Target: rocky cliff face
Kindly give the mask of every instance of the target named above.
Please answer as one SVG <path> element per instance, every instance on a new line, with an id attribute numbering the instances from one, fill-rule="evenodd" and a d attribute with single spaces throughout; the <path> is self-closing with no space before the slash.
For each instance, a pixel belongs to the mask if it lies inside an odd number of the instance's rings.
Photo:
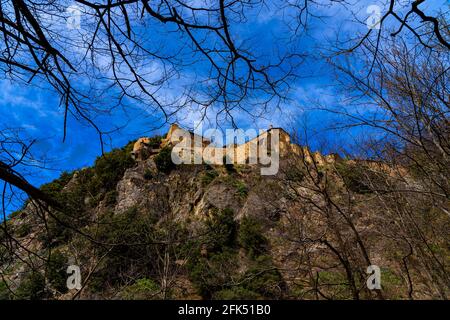
<path id="1" fill-rule="evenodd" d="M 84 287 L 77 296 L 89 299 L 215 298 L 220 299 L 261 298 L 320 299 L 435 298 L 448 297 L 448 277 L 444 274 L 448 267 L 447 218 L 437 212 L 426 217 L 414 216 L 414 221 L 385 209 L 388 201 L 401 201 L 383 197 L 374 190 L 395 180 L 392 175 L 359 166 L 364 171 L 355 183 L 354 175 L 357 170 L 344 162 L 331 165 L 307 163 L 298 157 L 282 159 L 280 172 L 274 176 L 261 176 L 258 166 L 170 165 L 159 153 L 137 163 L 128 159 L 129 147 L 98 160 L 93 168 L 82 169 L 43 188 L 65 204 L 65 212 L 43 211 L 31 202 L 7 223 L 16 242 L 3 232 L 2 269 L 6 275 L 2 295 L 9 298 L 72 298 L 78 291 L 65 288 L 65 270 L 69 264 L 80 265 Z M 366 270 L 369 265 L 379 265 L 382 272 L 382 290 L 369 290 L 366 285 Z M 419 231 L 435 249 L 432 256 L 416 238 Z M 431 223 L 441 229 L 438 235 L 424 226 Z M 363 180 L 368 174 L 376 174 L 379 179 Z"/>

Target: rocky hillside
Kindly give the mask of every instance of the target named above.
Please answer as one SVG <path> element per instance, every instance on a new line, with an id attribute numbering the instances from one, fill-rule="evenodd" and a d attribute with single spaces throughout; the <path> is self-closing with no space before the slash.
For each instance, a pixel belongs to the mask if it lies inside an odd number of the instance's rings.
<path id="1" fill-rule="evenodd" d="M 205 165 L 173 165 L 170 160 L 170 149 L 166 148 L 144 160 L 135 162 L 130 156 L 132 144 L 98 158 L 93 167 L 66 173 L 41 189 L 62 203 L 63 210 L 48 209 L 29 201 L 5 223 L 0 232 L 2 244 L 0 248 L 0 299 L 330 299 L 391 299 L 446 298 L 450 297 L 449 280 L 450 253 L 448 203 L 436 201 L 420 191 L 422 187 L 419 176 L 413 174 L 411 169 L 388 167 L 380 164 L 349 160 L 323 165 L 307 162 L 301 156 L 282 159 L 280 172 L 275 176 L 261 176 L 258 166 L 242 165 L 211 166 Z M 83 288 L 79 291 L 66 289 L 67 265 L 78 265 L 81 270 Z M 381 290 L 368 290 L 366 283 L 368 265 L 378 265 L 381 270 Z"/>

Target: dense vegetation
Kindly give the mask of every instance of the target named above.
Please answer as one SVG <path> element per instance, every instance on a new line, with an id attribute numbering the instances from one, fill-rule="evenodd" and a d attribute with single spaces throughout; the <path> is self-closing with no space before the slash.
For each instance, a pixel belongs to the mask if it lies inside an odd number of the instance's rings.
<path id="1" fill-rule="evenodd" d="M 448 220 L 430 199 L 414 197 L 414 207 L 408 206 L 407 193 L 391 191 L 402 183 L 391 169 L 380 163 L 346 160 L 324 165 L 308 164 L 300 159 L 291 159 L 281 169 L 280 175 L 266 179 L 258 176 L 250 166 L 176 166 L 171 162 L 169 146 L 147 160 L 136 164 L 130 157 L 131 143 L 124 148 L 114 150 L 97 159 L 93 167 L 62 174 L 60 178 L 43 186 L 42 190 L 64 204 L 65 211 L 51 210 L 48 215 L 30 214 L 31 202 L 5 223 L 14 236 L 39 248 L 39 257 L 26 258 L 26 266 L 17 260 L 7 241 L 0 248 L 0 264 L 8 266 L 10 274 L 17 268 L 24 268 L 18 278 L 8 282 L 0 281 L 0 299 L 51 299 L 74 295 L 66 289 L 66 269 L 69 264 L 79 265 L 86 282 L 83 292 L 84 298 L 163 299 L 191 298 L 214 299 L 368 299 L 381 297 L 365 288 L 366 268 L 375 253 L 381 257 L 383 289 L 381 298 L 401 299 L 411 296 L 416 290 L 425 296 L 442 297 L 446 295 L 446 272 L 449 265 Z M 117 210 L 119 192 L 125 192 L 117 188 L 127 170 L 131 173 L 123 185 L 135 185 L 140 201 L 122 211 Z M 0 238 L 9 239 L 2 228 Z M 414 177 L 421 177 L 419 172 L 414 172 Z M 428 274 L 421 274 L 426 266 Z"/>

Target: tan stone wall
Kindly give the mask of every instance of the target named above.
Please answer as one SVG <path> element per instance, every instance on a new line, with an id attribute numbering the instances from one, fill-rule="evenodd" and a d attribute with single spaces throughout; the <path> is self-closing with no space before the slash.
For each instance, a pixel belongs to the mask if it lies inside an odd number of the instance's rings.
<path id="1" fill-rule="evenodd" d="M 185 137 L 190 136 L 191 141 L 192 143 L 192 147 L 194 147 L 194 144 L 195 138 L 202 142 L 203 147 L 205 147 L 210 144 L 210 141 L 205 138 L 202 137 L 182 128 L 181 128 L 176 124 L 172 124 L 170 127 L 165 139 L 163 139 L 162 143 L 162 147 L 170 143 L 175 144 L 180 142 L 179 137 L 176 135 L 181 132 Z M 177 129 L 181 131 L 176 132 L 177 134 L 174 134 L 175 132 Z"/>
<path id="2" fill-rule="evenodd" d="M 133 146 L 132 157 L 135 159 L 139 160 L 143 158 L 145 153 L 146 147 L 150 142 L 150 138 L 146 137 L 141 137 L 135 142 Z"/>
<path id="3" fill-rule="evenodd" d="M 150 139 L 146 137 L 141 137 L 134 143 L 133 148 L 133 152 L 136 152 L 143 148 L 144 146 L 150 142 Z"/>
<path id="4" fill-rule="evenodd" d="M 243 144 L 228 148 L 218 147 L 213 147 L 207 139 L 181 128 L 176 124 L 172 124 L 170 127 L 165 139 L 161 142 L 163 147 L 169 144 L 175 145 L 183 141 L 183 137 L 190 137 L 192 150 L 190 151 L 193 158 L 198 157 L 208 163 L 217 163 L 222 161 L 225 155 L 236 164 L 255 163 L 259 163 L 262 155 L 259 152 L 259 145 L 266 145 L 266 150 L 270 150 L 271 145 L 271 134 L 279 134 L 279 155 L 283 157 L 293 153 L 300 157 L 305 157 L 307 162 L 312 162 L 312 158 L 320 165 L 327 163 L 334 162 L 337 155 L 331 155 L 325 156 L 317 152 L 312 153 L 307 147 L 303 147 L 296 144 L 291 144 L 289 134 L 282 129 L 277 128 L 266 131 L 249 141 Z M 142 145 L 149 142 L 149 138 L 140 138 L 134 145 L 133 151 L 138 153 Z M 201 142 L 201 146 L 194 146 L 194 140 L 196 138 Z M 182 131 L 175 132 L 177 129 Z"/>

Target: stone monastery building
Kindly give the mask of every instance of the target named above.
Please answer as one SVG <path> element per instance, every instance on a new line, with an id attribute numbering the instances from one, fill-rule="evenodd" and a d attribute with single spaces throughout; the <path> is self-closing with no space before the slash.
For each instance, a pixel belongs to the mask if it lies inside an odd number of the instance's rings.
<path id="1" fill-rule="evenodd" d="M 320 164 L 328 163 L 336 161 L 339 156 L 335 154 L 327 155 L 323 155 L 318 152 L 311 152 L 307 147 L 303 147 L 291 142 L 290 136 L 283 128 L 271 128 L 261 133 L 254 138 L 239 144 L 235 143 L 227 146 L 216 146 L 208 139 L 182 128 L 176 124 L 172 124 L 166 136 L 162 141 L 160 148 L 170 146 L 180 150 L 185 149 L 189 149 L 193 157 L 198 156 L 203 156 L 204 162 L 217 163 L 217 156 L 221 157 L 226 156 L 228 163 L 241 164 L 263 163 L 268 160 L 260 159 L 263 157 L 271 156 L 275 151 L 280 158 L 286 157 L 292 154 L 305 157 L 308 162 L 313 159 Z M 132 155 L 136 160 L 140 160 L 144 159 L 150 155 L 159 152 L 159 148 L 153 148 L 150 144 L 150 138 L 144 137 L 138 139 L 134 145 Z M 260 151 L 264 149 L 265 153 Z M 179 144 L 183 144 L 181 148 Z"/>

